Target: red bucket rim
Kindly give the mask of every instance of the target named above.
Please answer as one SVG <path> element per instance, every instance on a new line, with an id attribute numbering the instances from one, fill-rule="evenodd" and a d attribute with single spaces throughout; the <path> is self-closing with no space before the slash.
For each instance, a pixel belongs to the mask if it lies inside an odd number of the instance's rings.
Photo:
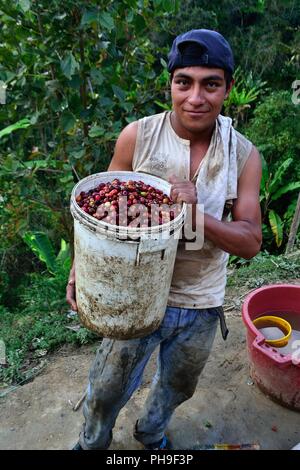
<path id="1" fill-rule="evenodd" d="M 254 325 L 252 320 L 249 314 L 249 304 L 253 298 L 255 296 L 259 293 L 268 290 L 279 289 L 283 288 L 294 289 L 300 289 L 300 285 L 291 284 L 287 283 L 283 283 L 281 284 L 271 284 L 254 289 L 250 292 L 249 292 L 244 301 L 242 307 L 242 318 L 245 325 L 251 332 L 255 337 L 254 341 L 258 342 L 260 344 L 264 342 L 264 337 Z M 281 363 L 286 365 L 292 362 L 291 354 L 287 354 L 284 359 L 279 360 Z"/>

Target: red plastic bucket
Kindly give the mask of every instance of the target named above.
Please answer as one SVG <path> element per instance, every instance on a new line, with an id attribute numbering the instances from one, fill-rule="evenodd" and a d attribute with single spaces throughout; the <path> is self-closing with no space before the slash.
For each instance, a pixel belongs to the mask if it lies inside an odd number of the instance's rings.
<path id="1" fill-rule="evenodd" d="M 287 319 L 289 322 L 292 317 L 291 326 L 300 331 L 300 285 L 279 284 L 266 286 L 255 290 L 248 295 L 243 303 L 242 312 L 243 320 L 247 328 L 247 345 L 251 376 L 255 382 L 263 392 L 279 403 L 289 408 L 300 411 L 300 356 L 299 352 L 300 346 L 295 340 L 292 346 L 294 350 L 287 354 L 280 353 L 280 349 L 276 349 L 265 343 L 265 338 L 262 334 L 253 324 L 253 320 L 258 317 L 265 315 L 274 315 Z"/>

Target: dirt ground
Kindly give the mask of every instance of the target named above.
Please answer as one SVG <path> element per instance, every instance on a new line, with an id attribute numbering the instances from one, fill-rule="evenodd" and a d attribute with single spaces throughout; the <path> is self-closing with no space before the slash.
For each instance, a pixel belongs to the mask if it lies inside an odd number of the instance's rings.
<path id="1" fill-rule="evenodd" d="M 239 444 L 258 443 L 261 449 L 290 449 L 300 441 L 300 414 L 285 408 L 273 402 L 254 385 L 250 378 L 246 352 L 245 329 L 239 311 L 232 311 L 227 317 L 230 333 L 226 342 L 223 341 L 219 330 L 216 338 L 213 351 L 200 379 L 196 392 L 192 398 L 178 408 L 168 427 L 168 433 L 176 449 L 200 449 L 207 445 L 219 443 Z M 33 381 L 14 390 L 0 400 L 0 449 L 70 449 L 76 441 L 83 420 L 82 409 L 73 412 L 72 405 L 78 402 L 86 387 L 88 371 L 95 353 L 96 345 L 77 348 L 68 346 L 62 348 L 56 353 L 48 357 L 48 365 Z M 114 438 L 110 449 L 141 449 L 140 444 L 133 439 L 132 431 L 147 395 L 155 366 L 155 353 L 147 367 L 142 385 L 120 413 L 114 431 Z"/>

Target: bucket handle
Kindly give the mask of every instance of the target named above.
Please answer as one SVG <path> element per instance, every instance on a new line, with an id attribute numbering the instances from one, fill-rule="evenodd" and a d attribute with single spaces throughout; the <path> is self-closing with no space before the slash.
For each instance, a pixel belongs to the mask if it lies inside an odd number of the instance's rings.
<path id="1" fill-rule="evenodd" d="M 256 338 L 253 342 L 253 347 L 260 352 L 267 356 L 274 361 L 275 357 L 273 356 L 276 356 L 276 361 L 282 366 L 287 366 L 291 364 L 292 363 L 291 358 L 287 356 L 283 356 L 272 348 L 267 345 L 266 344 L 264 339 L 265 338 L 261 339 Z"/>
<path id="2" fill-rule="evenodd" d="M 139 266 L 140 264 L 141 256 L 144 252 L 139 250 L 140 246 L 141 245 L 138 245 L 137 250 L 135 262 L 135 266 Z M 164 258 L 166 249 L 161 249 L 160 251 L 156 251 L 156 253 L 160 253 L 160 259 L 163 260 Z"/>

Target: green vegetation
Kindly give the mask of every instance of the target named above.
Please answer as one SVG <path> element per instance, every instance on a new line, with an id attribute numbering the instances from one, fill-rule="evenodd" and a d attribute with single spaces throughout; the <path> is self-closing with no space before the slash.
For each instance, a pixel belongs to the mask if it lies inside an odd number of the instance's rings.
<path id="1" fill-rule="evenodd" d="M 84 344 L 99 337 L 79 325 L 74 325 L 74 321 L 78 324 L 77 315 L 67 314 L 65 298 L 65 288 L 70 268 L 69 248 L 62 239 L 60 251 L 56 257 L 51 243 L 44 233 L 27 233 L 23 236 L 34 252 L 47 266 L 49 272 L 33 273 L 27 274 L 14 292 L 15 298 L 14 306 L 9 309 L 0 305 L 0 317 L 1 339 L 5 342 L 7 367 L 0 368 L 0 383 L 22 382 L 28 375 L 28 367 L 39 362 L 39 359 L 58 346 L 65 343 L 71 343 Z"/>
<path id="2" fill-rule="evenodd" d="M 7 367 L 0 368 L 0 383 L 8 384 L 12 382 L 20 382 L 28 375 L 28 371 L 45 355 L 56 347 L 66 343 L 84 344 L 99 337 L 81 327 L 74 331 L 67 328 L 74 325 L 74 320 L 78 324 L 78 319 L 66 316 L 65 293 L 65 287 L 67 276 L 67 272 L 59 272 L 55 278 L 35 273 L 28 275 L 27 280 L 28 285 L 23 285 L 18 289 L 19 301 L 18 307 L 10 310 L 0 305 L 0 316 L 1 338 L 5 342 Z"/>
<path id="3" fill-rule="evenodd" d="M 43 354 L 66 342 L 82 343 L 94 338 L 84 328 L 69 330 L 78 320 L 67 317 L 68 307 L 65 302 L 65 287 L 73 251 L 73 223 L 69 208 L 70 191 L 78 180 L 90 174 L 105 170 L 111 158 L 116 139 L 121 129 L 135 119 L 170 108 L 169 78 L 166 69 L 166 60 L 173 38 L 183 31 L 199 27 L 217 29 L 231 42 L 236 61 L 235 88 L 224 106 L 224 113 L 232 118 L 234 125 L 258 147 L 263 158 L 263 176 L 261 188 L 261 204 L 263 220 L 263 254 L 248 263 L 231 257 L 237 267 L 228 282 L 258 284 L 299 277 L 299 262 L 283 256 L 296 207 L 300 186 L 299 148 L 300 144 L 300 106 L 292 101 L 292 83 L 300 79 L 300 3 L 295 0 L 187 0 L 183 3 L 176 0 L 53 0 L 18 0 L 11 2 L 0 1 L 0 83 L 6 85 L 5 105 L 1 88 L 0 117 L 0 340 L 6 341 L 8 368 L 0 368 L 1 380 L 7 383 L 23 380 L 26 369 Z M 299 229 L 295 248 L 300 246 Z"/>
<path id="4" fill-rule="evenodd" d="M 274 252 L 278 252 L 277 248 L 286 244 L 289 230 L 295 209 L 300 186 L 300 162 L 298 157 L 300 149 L 300 144 L 299 107 L 295 106 L 291 100 L 291 93 L 287 91 L 277 91 L 270 94 L 255 108 L 253 118 L 245 129 L 245 134 L 255 142 L 260 151 L 263 158 L 263 176 L 261 186 L 261 202 L 264 236 L 264 247 L 271 248 Z"/>
<path id="5" fill-rule="evenodd" d="M 231 265 L 232 269 L 228 277 L 228 287 L 240 287 L 244 286 L 250 289 L 260 287 L 263 285 L 282 282 L 283 283 L 293 279 L 298 279 L 300 271 L 300 259 L 299 252 L 295 253 L 295 256 L 277 255 L 271 255 L 267 253 L 261 252 L 254 258 L 250 262 L 245 260 L 241 260 L 236 264 Z"/>

